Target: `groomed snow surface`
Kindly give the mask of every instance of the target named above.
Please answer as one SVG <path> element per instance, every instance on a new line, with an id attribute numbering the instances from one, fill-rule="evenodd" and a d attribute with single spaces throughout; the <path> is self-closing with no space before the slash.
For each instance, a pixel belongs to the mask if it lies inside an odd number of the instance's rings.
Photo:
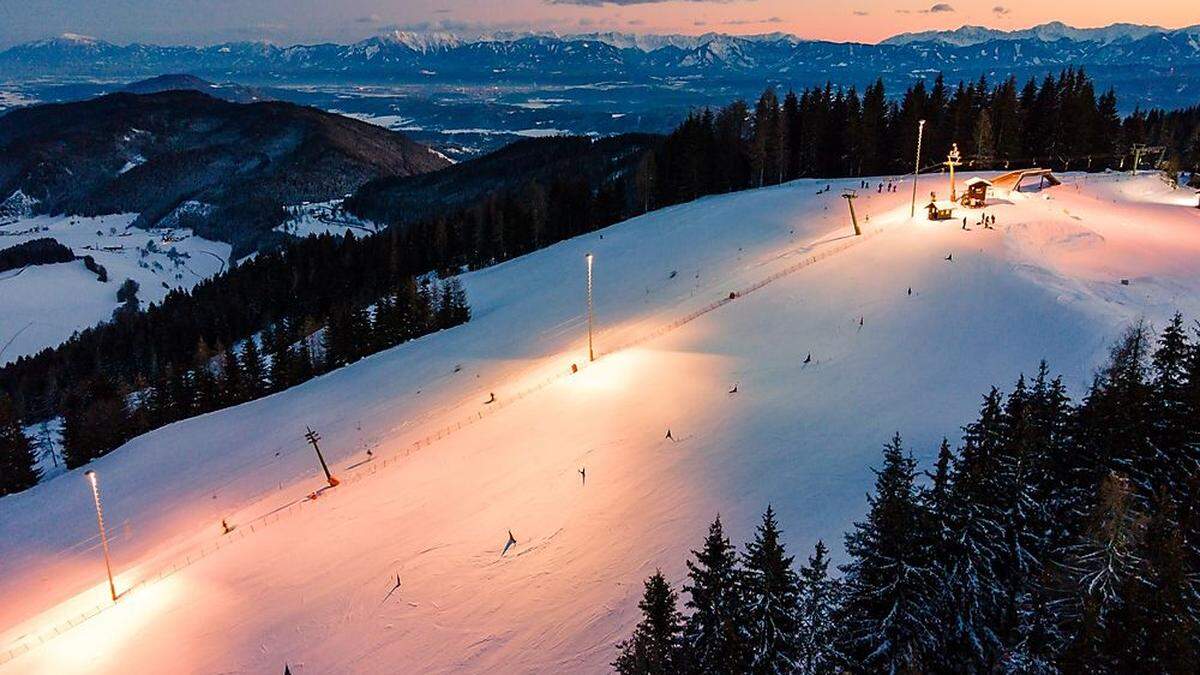
<path id="1" fill-rule="evenodd" d="M 134 279 L 140 286 L 137 296 L 144 307 L 151 302 L 161 302 L 172 288 L 188 288 L 224 270 L 232 250 L 229 244 L 206 240 L 187 229 L 140 229 L 131 225 L 138 214 L 121 214 L 97 217 L 45 216 L 6 219 L 0 217 L 0 250 L 35 239 L 52 238 L 71 249 L 78 258 L 89 254 L 107 271 L 108 281 L 103 283 L 79 261 L 33 266 L 0 272 L 0 365 L 62 343 L 77 331 L 110 319 L 119 303 L 115 295 L 125 279 Z"/>
<path id="2" fill-rule="evenodd" d="M 881 445 L 897 430 L 926 464 L 944 434 L 955 438 L 991 385 L 1007 386 L 1045 357 L 1078 396 L 1122 329 L 1142 318 L 1159 327 L 1175 310 L 1200 318 L 1200 213 L 1190 192 L 1172 191 L 1157 177 L 1067 175 L 1064 186 L 996 201 L 994 231 L 970 223 L 909 220 L 909 182 L 894 193 L 861 192 L 856 204 L 866 236 L 852 239 L 841 189 L 859 181 L 803 181 L 667 208 L 463 278 L 475 315 L 470 323 L 392 349 L 278 395 L 159 429 L 94 462 L 110 532 L 120 602 L 109 603 L 88 484 L 77 469 L 0 503 L 0 673 L 184 672 L 293 673 L 410 672 L 602 672 L 636 619 L 642 581 L 658 567 L 680 583 L 686 556 L 719 511 L 735 538 L 744 542 L 768 502 L 777 509 L 791 552 L 803 557 L 822 538 L 840 555 L 842 535 L 861 514 Z M 586 364 L 584 253 L 594 252 L 598 361 Z M 304 502 L 324 481 L 302 434 L 309 424 L 343 484 Z M 772 282 L 687 321 L 696 312 L 775 276 Z M 922 177 L 921 194 L 945 190 L 945 177 Z M 510 529 L 518 544 L 501 556 Z"/>

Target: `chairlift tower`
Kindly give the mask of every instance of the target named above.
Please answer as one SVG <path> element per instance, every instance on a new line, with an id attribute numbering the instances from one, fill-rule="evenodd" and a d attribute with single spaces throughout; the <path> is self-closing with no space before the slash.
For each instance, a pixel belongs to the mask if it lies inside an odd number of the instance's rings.
<path id="1" fill-rule="evenodd" d="M 953 143 L 947 158 L 946 164 L 949 168 L 950 188 L 950 202 L 957 202 L 957 198 L 955 180 L 955 169 L 962 164 L 961 156 L 956 143 Z"/>
<path id="2" fill-rule="evenodd" d="M 858 195 L 856 190 L 851 189 L 847 189 L 843 192 L 842 196 L 847 202 L 854 231 L 855 236 L 861 236 L 862 233 L 857 221 L 856 215 L 853 204 Z"/>

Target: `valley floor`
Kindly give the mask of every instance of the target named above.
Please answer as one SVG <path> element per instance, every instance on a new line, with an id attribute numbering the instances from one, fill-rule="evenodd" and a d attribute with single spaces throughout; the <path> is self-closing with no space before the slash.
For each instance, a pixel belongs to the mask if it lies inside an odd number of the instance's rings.
<path id="1" fill-rule="evenodd" d="M 792 553 L 802 557 L 822 538 L 839 558 L 842 534 L 862 512 L 880 447 L 897 430 L 926 465 L 944 434 L 955 440 L 991 385 L 1006 387 L 1045 358 L 1078 395 L 1120 331 L 1141 319 L 1160 327 L 1175 310 L 1200 319 L 1200 214 L 1191 191 L 1171 191 L 1157 176 L 1068 175 L 1061 187 L 1015 195 L 988 208 L 997 228 L 984 230 L 969 211 L 968 223 L 909 220 L 909 182 L 892 194 L 863 189 L 856 204 L 866 235 L 852 238 L 841 190 L 860 181 L 803 181 L 668 208 L 463 277 L 475 316 L 470 323 L 402 345 L 274 396 L 159 429 L 96 461 L 122 599 L 109 609 L 88 486 L 77 469 L 0 502 L 0 672 L 281 672 L 286 662 L 294 673 L 407 672 L 603 672 L 635 620 L 643 579 L 660 566 L 673 583 L 684 579 L 683 560 L 718 511 L 736 540 L 745 540 L 768 502 L 776 508 Z M 594 252 L 598 361 L 586 364 L 584 253 Z M 342 485 L 305 500 L 324 483 L 303 431 L 316 428 Z M 945 186 L 937 176 L 922 178 L 922 193 Z M 501 556 L 510 530 L 518 544 Z"/>

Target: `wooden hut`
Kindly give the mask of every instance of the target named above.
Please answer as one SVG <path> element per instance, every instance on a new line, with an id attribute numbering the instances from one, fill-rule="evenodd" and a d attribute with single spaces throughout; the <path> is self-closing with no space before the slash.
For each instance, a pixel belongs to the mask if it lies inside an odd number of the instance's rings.
<path id="1" fill-rule="evenodd" d="M 993 186 L 991 182 L 985 179 L 977 177 L 973 177 L 964 183 L 965 190 L 960 202 L 964 206 L 970 208 L 980 208 L 985 207 L 989 189 Z"/>
<path id="2" fill-rule="evenodd" d="M 942 203 L 935 201 L 931 201 L 926 207 L 928 214 L 928 219 L 932 221 L 941 221 L 953 219 L 953 206 L 948 203 Z"/>

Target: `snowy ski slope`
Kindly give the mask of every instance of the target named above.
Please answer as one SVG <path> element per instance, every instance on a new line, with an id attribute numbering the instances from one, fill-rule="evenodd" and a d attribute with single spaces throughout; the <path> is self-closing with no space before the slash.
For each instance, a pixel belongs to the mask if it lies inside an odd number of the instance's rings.
<path id="1" fill-rule="evenodd" d="M 87 485 L 78 469 L 0 502 L 0 673 L 248 672 L 339 673 L 362 672 L 601 672 L 634 621 L 642 580 L 658 566 L 675 582 L 683 578 L 683 560 L 718 510 L 736 539 L 745 540 L 766 503 L 775 505 L 793 553 L 804 556 L 819 537 L 840 556 L 841 535 L 861 513 L 881 444 L 897 429 L 923 462 L 974 413 L 990 385 L 1006 386 L 1044 357 L 1078 395 L 1120 330 L 1141 318 L 1159 326 L 1176 310 L 1200 319 L 1200 214 L 1191 191 L 1172 191 L 1157 177 L 1067 175 L 1064 186 L 1008 199 L 987 210 L 999 219 L 995 231 L 946 223 L 908 220 L 909 183 L 893 194 L 863 191 L 856 204 L 867 235 L 852 239 L 840 190 L 859 181 L 811 181 L 705 199 L 650 214 L 463 277 L 475 313 L 471 323 L 391 349 L 278 395 L 160 429 L 93 463 L 98 472 L 122 599 L 110 608 Z M 586 364 L 584 253 L 594 252 L 598 362 Z M 324 482 L 302 432 L 314 427 L 342 485 L 306 500 Z M 943 177 L 924 177 L 920 191 L 945 190 Z M 519 543 L 501 557 L 509 529 Z M 403 586 L 384 602 L 399 573 Z M 236 528 L 222 535 L 221 518 Z"/>

